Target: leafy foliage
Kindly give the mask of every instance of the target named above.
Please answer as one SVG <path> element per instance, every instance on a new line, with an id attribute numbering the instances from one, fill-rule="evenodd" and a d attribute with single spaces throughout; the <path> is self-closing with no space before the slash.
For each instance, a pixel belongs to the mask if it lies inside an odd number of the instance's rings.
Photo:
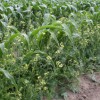
<path id="1" fill-rule="evenodd" d="M 46 95 L 50 100 L 52 97 L 56 97 L 57 94 L 55 92 L 57 87 L 62 87 L 60 91 L 60 96 L 64 91 L 63 87 L 69 89 L 76 90 L 73 85 L 73 83 L 77 85 L 78 78 L 82 73 L 91 72 L 95 71 L 100 69 L 100 11 L 100 1 L 87 0 L 81 1 L 83 0 L 32 0 L 34 1 L 28 0 L 1 0 L 0 3 L 0 61 L 0 98 L 3 100 L 42 100 L 42 97 Z"/>

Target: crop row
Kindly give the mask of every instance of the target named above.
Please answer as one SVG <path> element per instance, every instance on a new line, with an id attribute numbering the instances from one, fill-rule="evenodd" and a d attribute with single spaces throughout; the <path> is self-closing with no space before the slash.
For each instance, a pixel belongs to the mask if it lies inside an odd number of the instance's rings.
<path id="1" fill-rule="evenodd" d="M 72 91 L 77 92 L 78 78 L 81 74 L 88 72 L 91 73 L 94 71 L 100 71 L 100 61 L 100 1 L 92 1 L 86 0 L 82 1 L 72 0 L 74 1 L 62 0 L 32 0 L 34 1 L 22 0 L 17 1 L 15 0 L 1 0 L 0 3 L 0 61 L 0 98 L 3 100 L 42 100 L 42 97 L 46 95 L 49 100 L 53 97 L 57 97 L 59 93 L 60 95 L 67 89 L 74 90 Z M 59 88 L 58 94 L 55 93 L 55 91 L 58 86 Z"/>

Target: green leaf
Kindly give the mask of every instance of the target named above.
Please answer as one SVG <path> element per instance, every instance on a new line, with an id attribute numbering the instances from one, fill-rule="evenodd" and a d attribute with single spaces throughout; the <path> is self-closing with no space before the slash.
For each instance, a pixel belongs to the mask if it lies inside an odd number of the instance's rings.
<path id="1" fill-rule="evenodd" d="M 95 11 L 94 7 L 90 7 L 90 11 L 92 12 L 96 12 Z"/>
<path id="2" fill-rule="evenodd" d="M 54 32 L 49 30 L 50 33 L 52 38 L 55 40 L 55 41 L 59 46 L 59 42 Z"/>
<path id="3" fill-rule="evenodd" d="M 0 50 L 0 57 L 1 59 L 3 54 L 1 48 Z"/>
<path id="4" fill-rule="evenodd" d="M 6 27 L 7 25 L 7 23 L 1 20 L 0 19 L 0 23 L 4 26 L 2 27 Z"/>
<path id="5" fill-rule="evenodd" d="M 3 11 L 3 7 L 0 7 L 0 10 Z"/>
<path id="6" fill-rule="evenodd" d="M 6 78 L 10 79 L 12 84 L 16 84 L 14 79 L 12 75 L 10 75 L 10 73 L 2 68 L 0 68 L 0 72 L 2 72 L 5 76 Z"/>
<path id="7" fill-rule="evenodd" d="M 27 34 L 22 34 L 20 35 L 24 36 L 25 40 L 26 40 L 28 45 L 29 45 L 29 38 Z"/>
<path id="8" fill-rule="evenodd" d="M 1 14 L 2 18 L 6 21 L 4 22 L 8 22 L 8 18 L 5 14 Z"/>
<path id="9" fill-rule="evenodd" d="M 1 43 L 0 46 L 0 56 L 1 58 L 4 52 L 4 47 L 5 47 L 4 43 Z"/>
<path id="10" fill-rule="evenodd" d="M 12 29 L 13 30 L 17 33 L 19 33 L 19 32 L 16 27 L 12 26 L 7 26 L 8 29 Z"/>
<path id="11" fill-rule="evenodd" d="M 10 10 L 13 14 L 14 8 L 11 6 L 10 6 L 6 8 L 10 9 Z"/>
<path id="12" fill-rule="evenodd" d="M 48 54 L 40 50 L 35 50 L 34 53 L 37 53 L 46 55 Z"/>
<path id="13" fill-rule="evenodd" d="M 34 31 L 30 34 L 30 38 L 32 36 L 36 36 L 40 30 L 47 29 L 45 28 L 54 29 L 60 29 L 62 28 L 54 25 L 44 25 L 46 26 L 42 26 L 38 28 L 33 30 Z"/>
<path id="14" fill-rule="evenodd" d="M 65 32 L 66 36 L 69 36 L 70 38 L 71 32 L 69 28 L 66 24 L 62 24 L 63 30 Z"/>
<path id="15" fill-rule="evenodd" d="M 41 25 L 47 25 L 55 21 L 56 21 L 56 17 L 55 16 L 50 14 L 51 13 L 47 13 L 45 14 L 44 15 L 44 23 Z"/>
<path id="16" fill-rule="evenodd" d="M 70 4 L 71 9 L 76 12 L 77 12 L 77 8 L 75 6 L 71 5 Z"/>
<path id="17" fill-rule="evenodd" d="M 5 47 L 7 48 L 12 41 L 18 36 L 20 35 L 18 33 L 16 34 L 11 35 L 11 36 L 8 41 L 5 42 Z"/>
<path id="18" fill-rule="evenodd" d="M 4 43 L 1 43 L 0 45 L 0 49 L 1 49 L 3 53 L 4 51 L 4 47 L 5 47 Z"/>

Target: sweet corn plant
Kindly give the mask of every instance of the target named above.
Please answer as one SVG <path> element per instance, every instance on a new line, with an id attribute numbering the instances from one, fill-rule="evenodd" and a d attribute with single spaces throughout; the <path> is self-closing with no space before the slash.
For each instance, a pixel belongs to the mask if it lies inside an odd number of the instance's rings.
<path id="1" fill-rule="evenodd" d="M 57 95 L 61 95 L 67 88 L 73 91 L 77 91 L 76 86 L 78 86 L 78 78 L 81 74 L 86 73 L 92 73 L 100 70 L 100 1 L 98 0 L 67 0 L 32 0 L 34 1 L 28 0 L 0 0 L 0 96 L 1 100 L 42 100 L 46 95 L 47 100 L 58 97 Z"/>

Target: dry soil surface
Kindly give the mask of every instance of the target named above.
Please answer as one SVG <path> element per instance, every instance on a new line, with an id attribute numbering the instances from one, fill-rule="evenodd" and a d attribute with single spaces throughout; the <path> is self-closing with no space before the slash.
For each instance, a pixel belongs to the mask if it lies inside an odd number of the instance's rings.
<path id="1" fill-rule="evenodd" d="M 54 100 L 100 100 L 100 73 L 94 73 L 96 74 L 86 75 L 82 75 L 79 79 L 79 92 L 75 93 L 74 93 L 70 91 L 66 91 L 67 95 L 64 99 L 51 99 Z M 44 99 L 42 100 L 46 100 L 48 99 Z"/>
<path id="2" fill-rule="evenodd" d="M 73 93 L 69 91 L 68 94 L 68 98 L 65 99 L 68 100 L 100 100 L 100 73 L 96 73 L 92 75 L 84 75 L 81 77 L 80 78 L 80 83 L 79 87 L 80 89 L 78 93 Z"/>

